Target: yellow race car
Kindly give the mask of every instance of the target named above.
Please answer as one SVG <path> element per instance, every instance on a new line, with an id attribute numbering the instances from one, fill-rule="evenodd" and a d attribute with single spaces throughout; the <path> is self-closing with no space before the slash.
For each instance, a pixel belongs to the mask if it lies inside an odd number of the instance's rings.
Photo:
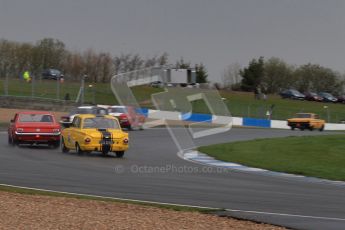
<path id="1" fill-rule="evenodd" d="M 84 152 L 90 152 L 95 151 L 100 152 L 104 155 L 106 155 L 110 152 L 114 152 L 117 157 L 123 157 L 124 153 L 128 148 L 128 133 L 123 132 L 117 119 L 112 116 L 108 115 L 102 115 L 82 114 L 74 117 L 73 121 L 70 126 L 62 131 L 61 144 L 62 152 L 66 153 L 70 150 L 76 150 L 80 155 Z"/>

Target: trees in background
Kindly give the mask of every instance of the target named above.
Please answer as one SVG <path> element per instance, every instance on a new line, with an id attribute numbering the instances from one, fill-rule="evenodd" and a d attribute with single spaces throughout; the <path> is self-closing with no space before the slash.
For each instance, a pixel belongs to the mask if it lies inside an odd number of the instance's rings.
<path id="1" fill-rule="evenodd" d="M 199 83 L 206 83 L 208 82 L 207 77 L 208 79 L 208 75 L 205 65 L 202 63 L 198 64 L 195 65 L 196 77 L 196 82 Z"/>
<path id="2" fill-rule="evenodd" d="M 260 59 L 252 59 L 247 66 L 239 71 L 240 75 L 242 78 L 240 85 L 240 89 L 246 91 L 255 91 L 258 87 L 266 93 L 278 93 L 283 89 L 294 88 L 302 92 L 312 91 L 319 92 L 323 91 L 337 93 L 342 92 L 344 88 L 345 84 L 344 76 L 343 76 L 329 68 L 324 67 L 317 64 L 308 64 L 297 67 L 288 64 L 280 58 L 273 57 L 265 61 L 263 57 L 258 58 Z M 223 79 L 224 85 L 229 84 L 234 85 L 237 83 L 232 80 L 236 77 L 236 68 L 233 66 L 229 66 L 226 70 Z"/>
<path id="3" fill-rule="evenodd" d="M 267 93 L 275 93 L 280 91 L 281 89 L 293 87 L 294 85 L 294 67 L 286 63 L 281 59 L 274 57 L 271 58 L 264 62 L 264 76 L 262 80 L 263 84 L 265 85 Z"/>
<path id="4" fill-rule="evenodd" d="M 323 67 L 317 64 L 312 64 L 308 63 L 310 64 L 303 65 L 296 69 L 295 74 L 296 79 L 295 86 L 297 89 L 303 92 L 308 91 L 314 91 L 318 92 L 323 91 L 336 93 L 342 90 L 343 82 L 339 73 L 337 73 L 329 68 Z"/>
<path id="5" fill-rule="evenodd" d="M 4 39 L 0 40 L 0 77 L 5 78 L 18 78 L 22 76 L 23 71 L 29 70 L 36 79 L 41 77 L 42 70 L 49 68 L 61 69 L 68 79 L 78 81 L 85 74 L 89 75 L 88 80 L 94 82 L 109 82 L 113 75 L 145 68 L 169 65 L 168 54 L 164 52 L 161 56 L 146 57 L 144 58 L 138 54 L 122 54 L 114 56 L 107 52 L 99 52 L 89 49 L 84 52 L 73 51 L 67 50 L 63 42 L 52 38 L 45 38 L 38 41 L 34 44 L 9 41 Z M 295 88 L 301 91 L 320 91 L 335 92 L 344 90 L 345 82 L 345 77 L 329 68 L 324 67 L 317 64 L 309 64 L 298 66 L 294 66 L 287 64 L 284 60 L 274 57 L 266 60 L 262 57 L 251 60 L 247 66 L 243 68 L 238 64 L 232 64 L 227 67 L 222 76 L 223 86 L 227 88 L 240 89 L 246 91 L 253 91 L 259 87 L 263 89 L 268 93 L 276 93 L 285 88 Z M 185 61 L 182 57 L 174 64 L 175 68 L 195 68 L 196 72 L 196 80 L 199 84 L 208 82 L 208 75 L 206 67 L 203 63 L 192 65 L 190 61 Z"/>
<path id="6" fill-rule="evenodd" d="M 241 82 L 241 86 L 242 90 L 247 91 L 253 91 L 261 84 L 264 77 L 264 59 L 265 58 L 261 57 L 257 60 L 256 59 L 252 59 L 247 67 L 240 71 L 240 74 L 242 78 Z"/>
<path id="7" fill-rule="evenodd" d="M 90 48 L 84 52 L 72 51 L 67 50 L 64 43 L 59 40 L 51 38 L 45 38 L 36 42 L 35 44 L 27 43 L 14 42 L 6 40 L 0 40 L 0 77 L 19 78 L 25 70 L 29 70 L 33 76 L 40 78 L 41 74 L 44 69 L 52 68 L 61 70 L 68 79 L 78 81 L 83 75 L 88 74 L 88 80 L 94 82 L 109 82 L 113 75 L 145 68 L 160 66 L 164 66 L 169 64 L 168 55 L 166 52 L 159 56 L 148 57 L 144 58 L 138 54 L 121 54 L 117 56 L 113 56 L 109 53 L 105 52 L 97 52 Z M 205 82 L 207 78 L 207 72 L 204 64 L 196 65 L 197 69 L 197 79 L 201 82 Z M 181 68 L 190 68 L 190 62 L 184 62 L 182 57 L 177 63 Z"/>

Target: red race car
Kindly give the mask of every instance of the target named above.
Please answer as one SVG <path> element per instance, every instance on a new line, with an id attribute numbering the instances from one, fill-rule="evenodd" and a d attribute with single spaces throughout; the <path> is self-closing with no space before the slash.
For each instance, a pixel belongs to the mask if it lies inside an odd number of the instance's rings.
<path id="1" fill-rule="evenodd" d="M 135 108 L 131 106 L 109 106 L 108 111 L 109 115 L 115 116 L 119 121 L 122 128 L 128 128 L 126 129 L 131 130 L 134 128 L 138 128 L 139 130 L 143 130 L 143 126 L 145 122 L 145 116 L 137 112 Z"/>
<path id="2" fill-rule="evenodd" d="M 16 113 L 14 118 L 11 121 L 10 125 L 8 129 L 8 140 L 9 144 L 13 145 L 26 144 L 47 144 L 56 148 L 60 146 L 60 137 L 61 131 L 60 124 L 56 120 L 53 114 L 48 112 L 34 111 L 28 111 L 26 112 L 20 112 Z"/>

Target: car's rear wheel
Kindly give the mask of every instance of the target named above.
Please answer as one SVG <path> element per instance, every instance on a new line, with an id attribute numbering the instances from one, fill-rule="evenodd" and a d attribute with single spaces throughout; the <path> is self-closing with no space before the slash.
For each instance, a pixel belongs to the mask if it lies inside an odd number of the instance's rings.
<path id="1" fill-rule="evenodd" d="M 84 152 L 80 147 L 78 143 L 76 143 L 76 152 L 81 155 L 81 154 L 85 153 Z"/>
<path id="2" fill-rule="evenodd" d="M 122 158 L 124 155 L 124 151 L 119 151 L 115 152 L 115 153 L 118 158 Z"/>
<path id="3" fill-rule="evenodd" d="M 62 137 L 61 145 L 61 149 L 63 153 L 68 153 L 69 151 L 69 150 L 65 145 L 64 140 Z"/>
<path id="4" fill-rule="evenodd" d="M 290 128 L 291 130 L 295 130 L 295 126 L 291 126 Z"/>
<path id="5" fill-rule="evenodd" d="M 322 125 L 319 130 L 320 132 L 324 130 L 324 125 Z"/>

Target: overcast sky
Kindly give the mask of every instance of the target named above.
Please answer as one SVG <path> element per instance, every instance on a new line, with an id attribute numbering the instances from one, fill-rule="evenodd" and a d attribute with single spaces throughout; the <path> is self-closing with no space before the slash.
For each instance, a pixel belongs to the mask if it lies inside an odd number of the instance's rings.
<path id="1" fill-rule="evenodd" d="M 100 51 L 107 51 L 114 55 L 118 55 L 122 53 L 139 53 L 144 57 L 168 53 L 170 61 L 174 62 L 181 57 L 194 63 L 204 62 L 208 70 L 210 80 L 220 80 L 223 72 L 227 65 L 237 62 L 243 66 L 247 65 L 251 59 L 261 56 L 268 58 L 272 56 L 280 57 L 290 64 L 296 64 L 317 63 L 345 73 L 345 1 L 326 0 L 0 0 L 0 38 L 17 41 L 34 42 L 46 37 L 56 38 L 64 42 L 69 49 L 82 51 L 91 48 Z"/>

